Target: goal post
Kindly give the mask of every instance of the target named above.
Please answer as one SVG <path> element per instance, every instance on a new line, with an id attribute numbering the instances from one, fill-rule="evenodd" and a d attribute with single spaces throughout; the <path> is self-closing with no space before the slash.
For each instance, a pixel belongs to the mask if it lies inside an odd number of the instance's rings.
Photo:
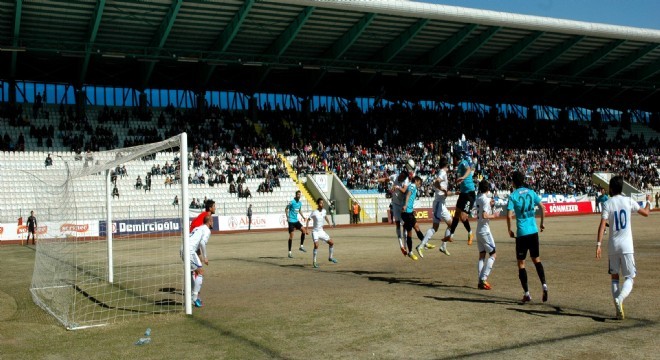
<path id="1" fill-rule="evenodd" d="M 29 182 L 32 191 L 24 195 L 25 205 L 35 211 L 39 223 L 34 270 L 30 289 L 34 302 L 56 318 L 68 329 L 77 329 L 114 323 L 145 315 L 162 314 L 192 314 L 190 252 L 179 250 L 188 248 L 189 223 L 187 134 L 183 133 L 162 141 L 137 146 L 90 153 L 62 153 L 53 158 L 53 166 L 43 169 L 30 169 L 17 171 L 15 180 Z M 141 178 L 142 186 L 138 186 L 137 176 Z M 176 195 L 179 199 L 178 204 L 172 201 Z"/>

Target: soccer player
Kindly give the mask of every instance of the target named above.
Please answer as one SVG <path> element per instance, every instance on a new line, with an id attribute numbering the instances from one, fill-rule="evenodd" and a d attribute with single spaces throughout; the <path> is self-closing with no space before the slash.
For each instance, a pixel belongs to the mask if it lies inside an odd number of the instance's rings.
<path id="1" fill-rule="evenodd" d="M 408 251 L 406 250 L 402 240 L 401 225 L 402 220 L 401 213 L 404 204 L 405 194 L 410 183 L 408 179 L 408 173 L 403 169 L 397 176 L 393 175 L 392 176 L 379 179 L 378 181 L 391 183 L 390 194 L 391 192 L 391 210 L 395 225 L 396 233 L 401 251 L 405 257 L 408 255 Z"/>
<path id="2" fill-rule="evenodd" d="M 192 296 L 192 300 L 195 307 L 201 307 L 204 305 L 198 295 L 201 290 L 204 272 L 203 265 L 208 265 L 208 258 L 206 248 L 213 226 L 213 219 L 212 215 L 208 214 L 203 218 L 203 225 L 194 228 L 189 238 L 189 248 L 193 283 Z M 181 256 L 183 260 L 183 246 L 181 249 Z"/>
<path id="3" fill-rule="evenodd" d="M 438 230 L 441 219 L 445 222 L 447 226 L 445 233 L 445 237 L 449 237 L 452 217 L 446 206 L 446 197 L 451 194 L 448 190 L 448 178 L 447 173 L 448 163 L 447 159 L 442 158 L 439 163 L 440 169 L 438 175 L 434 181 L 433 185 L 435 196 L 433 204 L 433 224 L 432 228 L 428 229 L 422 242 L 423 245 L 428 246 L 427 243 Z M 450 254 L 446 247 L 448 242 L 443 241 L 439 251 L 449 256 Z"/>
<path id="4" fill-rule="evenodd" d="M 31 211 L 29 216 L 27 220 L 28 232 L 27 239 L 27 243 L 29 246 L 30 234 L 32 234 L 32 237 L 33 245 L 37 244 L 36 243 L 36 237 L 37 221 L 36 217 L 34 215 L 34 211 Z"/>
<path id="5" fill-rule="evenodd" d="M 454 216 L 450 228 L 450 235 L 443 238 L 443 242 L 453 241 L 454 233 L 459 221 L 462 222 L 465 228 L 468 232 L 468 245 L 472 244 L 474 238 L 468 218 L 475 201 L 475 187 L 472 175 L 473 173 L 471 161 L 469 157 L 463 157 L 465 151 L 459 150 L 453 152 L 454 165 L 457 165 L 457 179 L 456 181 L 459 186 L 460 193 L 457 202 Z"/>
<path id="6" fill-rule="evenodd" d="M 509 236 L 516 239 L 516 251 L 519 273 L 519 277 L 524 293 L 522 300 L 523 303 L 531 301 L 531 296 L 529 292 L 527 273 L 525 267 L 525 259 L 529 250 L 530 257 L 536 268 L 538 276 L 542 284 L 543 294 L 542 302 L 546 302 L 548 298 L 548 289 L 545 277 L 544 269 L 540 258 L 538 230 L 535 218 L 535 206 L 539 206 L 541 211 L 540 222 L 540 229 L 541 233 L 545 229 L 544 222 L 545 211 L 540 198 L 534 191 L 526 187 L 524 183 L 524 175 L 518 171 L 512 173 L 512 179 L 515 189 L 510 195 L 507 206 L 507 225 Z M 511 230 L 511 223 L 515 212 L 516 220 L 516 234 Z"/>
<path id="7" fill-rule="evenodd" d="M 313 220 L 312 238 L 314 243 L 313 256 L 313 268 L 319 268 L 317 261 L 318 241 L 320 240 L 326 242 L 329 246 L 329 256 L 328 261 L 335 263 L 339 262 L 334 257 L 334 242 L 327 233 L 323 230 L 324 221 L 330 225 L 324 206 L 324 201 L 321 197 L 316 200 L 317 205 L 317 209 L 314 210 L 306 220 L 306 233 L 310 220 Z"/>
<path id="8" fill-rule="evenodd" d="M 412 253 L 412 230 L 414 229 L 420 241 L 424 239 L 424 236 L 420 229 L 413 212 L 414 208 L 414 203 L 417 196 L 418 188 L 421 186 L 422 180 L 419 176 L 415 176 L 412 183 L 408 185 L 404 204 L 402 207 L 402 219 L 404 223 L 404 228 L 406 235 L 408 253 L 406 254 L 413 260 L 418 260 L 417 256 Z M 421 245 L 416 247 L 416 249 L 421 258 L 423 256 L 423 251 Z"/>
<path id="9" fill-rule="evenodd" d="M 476 201 L 475 205 L 477 212 L 477 229 L 476 233 L 477 245 L 479 253 L 478 264 L 478 289 L 490 290 L 492 286 L 488 283 L 487 279 L 492 270 L 496 257 L 496 248 L 494 240 L 490 230 L 489 223 L 490 219 L 498 216 L 499 214 L 493 213 L 492 207 L 495 203 L 490 194 L 490 185 L 487 180 L 483 180 L 478 184 L 479 195 Z M 485 259 L 487 252 L 489 256 L 487 261 Z"/>
<path id="10" fill-rule="evenodd" d="M 293 233 L 297 230 L 301 231 L 300 245 L 299 250 L 302 252 L 306 252 L 306 251 L 303 245 L 304 243 L 305 235 L 307 234 L 307 230 L 303 228 L 302 224 L 298 219 L 298 214 L 300 214 L 304 223 L 305 219 L 301 209 L 302 207 L 302 203 L 300 200 L 301 195 L 301 191 L 297 190 L 295 196 L 291 201 L 285 208 L 285 213 L 288 218 L 288 230 L 289 234 L 288 243 L 288 258 L 294 258 L 291 251 L 292 245 Z"/>
<path id="11" fill-rule="evenodd" d="M 651 195 L 646 196 L 646 204 L 643 209 L 636 202 L 622 194 L 623 180 L 622 176 L 615 176 L 610 179 L 609 190 L 611 198 L 603 204 L 600 223 L 597 236 L 596 260 L 601 258 L 601 246 L 606 224 L 610 223 L 610 231 L 608 243 L 609 275 L 611 273 L 611 289 L 616 312 L 616 318 L 620 320 L 624 319 L 623 301 L 631 292 L 636 274 L 632 233 L 631 213 L 636 212 L 642 216 L 649 217 Z M 620 282 L 621 274 L 625 280 L 621 286 Z"/>
<path id="12" fill-rule="evenodd" d="M 205 211 L 200 213 L 192 222 L 190 226 L 190 232 L 192 233 L 193 230 L 198 227 L 204 224 L 204 220 L 207 215 L 211 215 L 215 214 L 216 209 L 216 205 L 213 199 L 207 199 L 204 204 L 205 208 Z"/>

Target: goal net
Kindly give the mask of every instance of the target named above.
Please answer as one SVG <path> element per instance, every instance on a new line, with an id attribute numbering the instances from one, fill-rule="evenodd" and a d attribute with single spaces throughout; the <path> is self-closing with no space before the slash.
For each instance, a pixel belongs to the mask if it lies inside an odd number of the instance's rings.
<path id="1" fill-rule="evenodd" d="M 187 191 L 187 139 L 185 133 L 157 143 L 99 152 L 53 154 L 53 166 L 18 171 L 14 181 L 28 182 L 31 187 L 25 206 L 34 211 L 38 222 L 36 239 L 37 247 L 31 290 L 35 303 L 54 316 L 69 330 L 108 324 L 150 314 L 182 313 L 191 308 L 186 291 L 190 286 L 189 265 L 182 261 L 180 251 L 183 242 L 187 243 L 188 224 Z M 178 206 L 173 200 L 178 196 Z M 172 180 L 166 185 L 167 177 Z"/>

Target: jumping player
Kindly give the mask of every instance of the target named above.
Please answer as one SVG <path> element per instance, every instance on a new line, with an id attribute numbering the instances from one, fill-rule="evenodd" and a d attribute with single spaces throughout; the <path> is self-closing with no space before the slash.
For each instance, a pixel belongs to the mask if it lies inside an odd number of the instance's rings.
<path id="1" fill-rule="evenodd" d="M 299 250 L 302 252 L 306 252 L 306 251 L 303 245 L 307 231 L 303 229 L 303 225 L 301 223 L 298 219 L 298 213 L 302 218 L 303 223 L 305 218 L 302 212 L 302 202 L 300 201 L 301 195 L 301 191 L 297 190 L 295 196 L 291 201 L 285 208 L 285 213 L 288 218 L 288 230 L 289 234 L 288 243 L 288 258 L 294 258 L 291 251 L 292 245 L 293 233 L 297 230 L 301 231 L 300 245 Z"/>
<path id="2" fill-rule="evenodd" d="M 329 246 L 329 256 L 328 261 L 335 263 L 339 262 L 334 257 L 334 242 L 327 233 L 323 230 L 324 220 L 329 226 L 330 224 L 324 206 L 324 201 L 322 198 L 318 198 L 316 202 L 318 207 L 310 215 L 306 221 L 306 233 L 310 220 L 313 220 L 312 238 L 314 243 L 313 256 L 313 267 L 318 268 L 317 258 L 318 242 L 320 240 L 327 243 Z"/>
<path id="3" fill-rule="evenodd" d="M 449 237 L 452 217 L 446 206 L 446 197 L 451 194 L 448 190 L 448 178 L 447 173 L 448 163 L 447 159 L 442 158 L 439 163 L 440 169 L 438 175 L 434 181 L 433 185 L 435 196 L 433 204 L 433 224 L 432 228 L 428 229 L 422 242 L 425 246 L 431 238 L 438 230 L 441 220 L 445 222 L 447 226 L 445 233 L 445 237 Z M 443 241 L 439 250 L 446 255 L 450 255 L 450 254 L 446 247 L 448 242 Z"/>
<path id="4" fill-rule="evenodd" d="M 459 186 L 460 193 L 457 201 L 455 213 L 450 228 L 450 235 L 443 238 L 443 242 L 453 241 L 453 236 L 459 221 L 462 222 L 468 233 L 468 245 L 472 244 L 474 238 L 468 218 L 475 201 L 475 187 L 472 175 L 473 173 L 471 161 L 469 157 L 463 157 L 465 151 L 459 150 L 453 152 L 454 165 L 457 165 L 457 177 L 456 182 Z"/>
<path id="5" fill-rule="evenodd" d="M 396 233 L 401 251 L 405 257 L 408 255 L 408 251 L 406 250 L 402 240 L 401 225 L 402 220 L 401 213 L 405 198 L 405 194 L 409 184 L 407 171 L 403 170 L 397 175 L 393 175 L 379 179 L 378 181 L 391 183 L 390 194 L 391 192 L 391 212 L 395 225 Z"/>
<path id="6" fill-rule="evenodd" d="M 412 183 L 407 188 L 405 201 L 402 207 L 402 219 L 404 223 L 404 229 L 406 233 L 407 245 L 408 251 L 407 255 L 413 260 L 418 260 L 417 256 L 414 255 L 412 251 L 412 230 L 414 229 L 420 241 L 424 239 L 424 236 L 421 231 L 418 224 L 417 224 L 415 216 L 413 212 L 414 208 L 414 203 L 417 196 L 418 188 L 421 186 L 422 180 L 419 176 L 415 176 Z M 423 257 L 423 252 L 421 244 L 415 248 L 420 256 Z"/>
<path id="7" fill-rule="evenodd" d="M 635 212 L 647 218 L 650 212 L 650 194 L 646 198 L 646 204 L 643 209 L 636 202 L 622 194 L 623 180 L 622 176 L 615 176 L 610 180 L 609 189 L 611 198 L 602 205 L 601 221 L 598 230 L 597 238 L 596 259 L 601 259 L 601 245 L 606 226 L 609 222 L 611 228 L 609 236 L 608 247 L 609 271 L 611 275 L 611 288 L 617 319 L 621 320 L 625 318 L 624 313 L 623 302 L 631 292 L 636 274 L 632 233 L 631 213 Z M 620 282 L 620 274 L 625 280 L 621 286 Z"/>

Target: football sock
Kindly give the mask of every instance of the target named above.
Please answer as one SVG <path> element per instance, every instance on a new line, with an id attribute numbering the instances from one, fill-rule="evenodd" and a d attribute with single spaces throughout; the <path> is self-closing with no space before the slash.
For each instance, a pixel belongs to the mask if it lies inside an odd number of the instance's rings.
<path id="1" fill-rule="evenodd" d="M 203 277 L 200 273 L 195 279 L 193 291 L 193 301 L 196 300 L 197 300 L 199 292 L 200 292 L 202 286 L 203 278 Z"/>
<path id="2" fill-rule="evenodd" d="M 303 244 L 305 239 L 305 235 L 304 231 L 301 235 L 300 242 L 300 246 L 303 247 Z"/>
<path id="3" fill-rule="evenodd" d="M 291 251 L 292 243 L 292 239 L 288 239 L 288 249 L 290 253 Z"/>
<path id="4" fill-rule="evenodd" d="M 436 231 L 432 228 L 431 228 L 429 229 L 428 229 L 422 241 L 421 246 L 425 246 L 431 238 L 435 232 Z"/>
<path id="5" fill-rule="evenodd" d="M 459 220 L 457 217 L 454 217 L 451 224 L 450 229 L 450 234 L 453 235 L 457 226 L 458 226 Z"/>
<path id="6" fill-rule="evenodd" d="M 611 286 L 612 294 L 613 298 L 617 298 L 619 295 L 619 279 L 612 279 L 611 282 Z"/>
<path id="7" fill-rule="evenodd" d="M 634 282 L 632 278 L 626 278 L 624 281 L 619 294 L 617 297 L 621 303 L 625 300 L 625 299 L 630 293 L 633 287 L 633 282 Z"/>
<path id="8" fill-rule="evenodd" d="M 407 244 L 408 250 L 411 254 L 413 246 L 412 238 L 411 236 L 407 236 Z"/>
<path id="9" fill-rule="evenodd" d="M 545 274 L 544 272 L 544 268 L 541 262 L 537 262 L 539 263 L 535 263 L 535 265 L 537 272 L 539 278 L 542 284 L 546 284 Z"/>
<path id="10" fill-rule="evenodd" d="M 424 237 L 424 234 L 419 230 L 415 230 L 417 236 L 420 241 L 423 241 Z"/>
<path id="11" fill-rule="evenodd" d="M 527 292 L 528 294 L 528 282 L 527 273 L 525 268 L 521 268 L 523 269 L 519 269 L 519 277 L 522 287 L 526 294 Z"/>
<path id="12" fill-rule="evenodd" d="M 495 258 L 491 256 L 490 256 L 486 262 L 485 267 L 482 274 L 481 279 L 485 280 L 490 274 L 492 270 L 495 260 Z"/>
<path id="13" fill-rule="evenodd" d="M 471 232 L 471 228 L 469 220 L 465 219 L 467 220 L 463 221 L 462 222 L 465 228 L 468 232 L 469 233 Z"/>
<path id="14" fill-rule="evenodd" d="M 331 245 L 329 248 L 329 257 L 330 259 L 334 257 L 334 245 Z"/>
<path id="15" fill-rule="evenodd" d="M 313 250 L 313 262 L 316 263 L 317 261 L 317 250 L 315 247 Z"/>
<path id="16" fill-rule="evenodd" d="M 401 239 L 402 237 L 401 231 L 401 227 L 399 223 L 397 226 L 396 224 L 396 233 L 398 238 Z"/>
<path id="17" fill-rule="evenodd" d="M 481 257 L 478 261 L 478 277 L 480 281 L 482 278 L 482 273 L 484 265 L 484 259 L 482 258 Z"/>

